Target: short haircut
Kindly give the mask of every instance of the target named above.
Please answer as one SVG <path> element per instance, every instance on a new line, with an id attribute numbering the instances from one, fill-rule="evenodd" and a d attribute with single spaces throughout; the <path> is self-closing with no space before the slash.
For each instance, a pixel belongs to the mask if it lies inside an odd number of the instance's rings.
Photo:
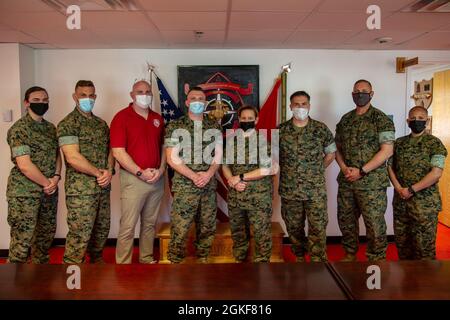
<path id="1" fill-rule="evenodd" d="M 188 94 L 192 92 L 193 91 L 199 91 L 204 93 L 205 95 L 205 91 L 199 86 L 195 86 L 191 88 L 190 88 L 188 92 Z"/>
<path id="2" fill-rule="evenodd" d="M 79 87 L 91 87 L 95 88 L 94 83 L 90 80 L 80 80 L 76 83 L 75 90 Z"/>
<path id="3" fill-rule="evenodd" d="M 41 91 L 45 92 L 47 95 L 48 97 L 48 93 L 47 90 L 41 87 L 37 86 L 33 86 L 26 90 L 24 97 L 24 100 L 28 102 L 29 102 L 29 98 L 31 94 L 31 93 Z"/>
<path id="4" fill-rule="evenodd" d="M 421 106 L 415 106 L 409 110 L 408 115 L 409 117 L 412 113 L 412 112 L 420 110 L 421 111 L 423 111 L 428 117 L 428 111 L 425 107 Z"/>
<path id="5" fill-rule="evenodd" d="M 239 107 L 237 111 L 238 117 L 240 117 L 242 112 L 246 110 L 252 110 L 254 112 L 255 116 L 255 118 L 258 117 L 258 112 L 257 108 L 251 105 L 244 105 L 240 107 Z"/>
<path id="6" fill-rule="evenodd" d="M 290 101 L 292 101 L 293 98 L 303 96 L 307 98 L 309 103 L 310 101 L 310 96 L 307 92 L 303 91 L 297 91 L 293 93 L 290 97 Z"/>
<path id="7" fill-rule="evenodd" d="M 366 83 L 370 88 L 372 91 L 372 85 L 368 80 L 362 79 L 357 80 L 354 84 L 354 88 L 357 84 L 362 83 Z"/>
<path id="8" fill-rule="evenodd" d="M 150 88 L 151 90 L 151 85 L 147 80 L 143 79 L 138 81 L 137 81 L 133 84 L 132 89 L 133 92 L 135 88 L 138 84 L 144 83 L 147 84 Z"/>

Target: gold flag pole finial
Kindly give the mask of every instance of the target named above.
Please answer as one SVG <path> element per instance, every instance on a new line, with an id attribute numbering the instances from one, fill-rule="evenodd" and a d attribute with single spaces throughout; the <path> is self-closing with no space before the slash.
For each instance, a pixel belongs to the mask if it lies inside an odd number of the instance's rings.
<path id="1" fill-rule="evenodd" d="M 293 62 L 289 62 L 288 64 L 282 66 L 282 71 L 288 73 L 292 71 L 291 67 L 292 63 Z"/>

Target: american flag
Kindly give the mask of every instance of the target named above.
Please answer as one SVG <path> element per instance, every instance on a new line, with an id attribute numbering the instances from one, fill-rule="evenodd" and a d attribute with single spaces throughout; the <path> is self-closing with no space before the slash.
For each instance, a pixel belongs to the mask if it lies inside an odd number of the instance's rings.
<path id="1" fill-rule="evenodd" d="M 176 106 L 165 87 L 159 77 L 156 77 L 158 89 L 159 89 L 159 94 L 161 109 L 161 114 L 163 117 L 166 124 L 170 121 L 176 119 L 180 117 L 184 114 L 182 110 L 182 109 L 177 106 Z"/>

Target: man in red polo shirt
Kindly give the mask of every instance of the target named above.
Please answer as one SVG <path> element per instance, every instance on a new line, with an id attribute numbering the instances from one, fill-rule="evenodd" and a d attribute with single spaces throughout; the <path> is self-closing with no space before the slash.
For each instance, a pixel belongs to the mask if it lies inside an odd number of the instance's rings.
<path id="1" fill-rule="evenodd" d="M 139 217 L 141 218 L 139 250 L 139 263 L 155 263 L 153 256 L 153 248 L 155 232 L 155 225 L 159 211 L 161 201 L 164 191 L 164 173 L 166 166 L 165 154 L 163 150 L 164 130 L 164 122 L 162 116 L 150 109 L 152 100 L 151 85 L 145 81 L 139 81 L 133 85 L 131 95 L 133 102 L 127 107 L 117 113 L 112 121 L 110 131 L 112 152 L 121 167 L 120 173 L 122 212 L 116 250 L 116 264 L 129 264 L 132 260 L 133 245 L 135 229 Z"/>

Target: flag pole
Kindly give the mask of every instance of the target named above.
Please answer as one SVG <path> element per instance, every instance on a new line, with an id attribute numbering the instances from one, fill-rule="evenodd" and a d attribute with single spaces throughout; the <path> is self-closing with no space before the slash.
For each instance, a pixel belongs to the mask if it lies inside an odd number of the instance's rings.
<path id="1" fill-rule="evenodd" d="M 155 72 L 154 73 L 155 66 L 150 64 L 151 63 L 147 62 L 147 70 L 149 73 L 150 78 L 149 81 L 150 79 L 149 83 L 150 81 L 150 86 L 153 87 L 153 75 Z"/>
<path id="2" fill-rule="evenodd" d="M 285 71 L 284 70 L 281 74 L 281 112 L 280 123 L 282 123 L 286 121 L 286 92 L 287 76 L 287 72 Z"/>
<path id="3" fill-rule="evenodd" d="M 287 75 L 291 70 L 291 63 L 282 66 L 281 81 L 281 110 L 280 123 L 282 123 L 286 121 L 286 117 L 287 99 Z"/>
<path id="4" fill-rule="evenodd" d="M 158 75 L 155 71 L 156 67 L 148 62 L 147 63 L 147 71 L 149 74 L 149 82 L 153 96 L 152 106 L 152 110 L 157 112 L 161 114 L 162 110 L 161 109 L 161 104 L 160 95 L 158 94 L 159 90 L 158 86 L 157 81 L 155 87 L 153 81 L 158 79 Z"/>

